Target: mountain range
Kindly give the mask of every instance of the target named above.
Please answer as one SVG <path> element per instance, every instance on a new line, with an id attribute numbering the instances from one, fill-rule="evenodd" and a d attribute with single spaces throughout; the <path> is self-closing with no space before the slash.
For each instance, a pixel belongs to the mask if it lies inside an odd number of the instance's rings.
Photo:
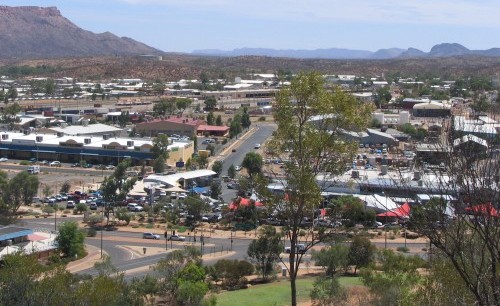
<path id="1" fill-rule="evenodd" d="M 143 54 L 156 55 L 166 54 L 165 52 L 154 48 L 128 37 L 119 37 L 109 32 L 97 34 L 80 28 L 63 16 L 56 7 L 42 7 L 28 6 L 18 7 L 0 6 L 0 58 L 49 58 L 70 57 L 139 55 Z M 500 57 L 500 48 L 494 48 L 486 50 L 470 50 L 457 43 L 445 43 L 436 45 L 426 52 L 413 48 L 404 49 L 398 48 L 381 49 L 374 52 L 370 51 L 335 48 L 310 50 L 292 49 L 281 50 L 261 48 L 243 48 L 226 51 L 213 49 L 192 51 L 191 55 L 202 56 L 219 56 L 224 57 L 257 56 L 308 59 L 395 59 L 432 57 L 445 57 L 471 55 L 494 57 Z"/>
<path id="2" fill-rule="evenodd" d="M 127 37 L 119 37 L 109 32 L 97 34 L 80 28 L 64 17 L 56 7 L 46 7 L 46 8 L 30 6 L 16 7 L 0 6 L 0 58 L 44 58 L 82 56 L 117 55 L 161 54 L 161 51 Z"/>
<path id="3" fill-rule="evenodd" d="M 433 46 L 428 53 L 415 48 L 402 49 L 398 48 L 381 49 L 374 52 L 365 50 L 359 50 L 336 48 L 308 50 L 294 49 L 284 49 L 280 50 L 263 48 L 242 48 L 226 51 L 214 49 L 200 50 L 193 51 L 192 54 L 197 55 L 222 56 L 230 57 L 241 56 L 258 56 L 281 57 L 311 59 L 315 58 L 320 59 L 384 59 L 407 58 L 432 57 L 442 57 L 457 56 L 474 55 L 496 57 L 500 57 L 500 48 L 493 48 L 486 50 L 471 50 L 457 43 L 444 43 Z"/>

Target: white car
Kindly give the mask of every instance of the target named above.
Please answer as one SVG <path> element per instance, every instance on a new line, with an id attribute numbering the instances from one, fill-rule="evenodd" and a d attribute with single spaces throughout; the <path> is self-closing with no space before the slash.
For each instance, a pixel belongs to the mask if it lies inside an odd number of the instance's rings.
<path id="1" fill-rule="evenodd" d="M 186 238 L 184 236 L 176 235 L 171 235 L 169 238 L 169 240 L 174 241 L 185 241 Z"/>
<path id="2" fill-rule="evenodd" d="M 127 209 L 130 211 L 139 212 L 144 210 L 143 207 L 135 203 L 130 203 L 127 205 Z"/>
<path id="3" fill-rule="evenodd" d="M 158 240 L 160 239 L 160 235 L 155 234 L 151 233 L 147 232 L 149 233 L 143 233 L 143 239 L 153 239 Z"/>
<path id="4" fill-rule="evenodd" d="M 53 167 L 57 167 L 61 166 L 61 162 L 57 161 L 53 161 L 48 164 L 52 167 L 55 166 Z"/>
<path id="5" fill-rule="evenodd" d="M 254 148 L 256 149 L 260 149 L 261 145 L 260 144 L 256 144 Z"/>
<path id="6" fill-rule="evenodd" d="M 70 209 L 71 208 L 75 208 L 75 202 L 71 200 L 69 201 L 67 201 L 66 208 Z"/>
<path id="7" fill-rule="evenodd" d="M 236 167 L 235 165 L 235 170 L 238 171 L 239 171 L 243 168 L 241 166 L 237 165 Z"/>
<path id="8" fill-rule="evenodd" d="M 8 158 L 4 157 L 2 157 L 1 159 L 0 157 L 0 162 L 4 162 L 8 161 Z"/>

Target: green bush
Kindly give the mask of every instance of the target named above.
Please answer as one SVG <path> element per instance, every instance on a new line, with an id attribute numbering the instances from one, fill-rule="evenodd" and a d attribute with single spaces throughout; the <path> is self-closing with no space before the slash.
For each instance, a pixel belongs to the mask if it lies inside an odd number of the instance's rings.
<path id="1" fill-rule="evenodd" d="M 77 205 L 76 203 L 75 211 L 78 213 L 82 213 L 88 210 L 88 208 L 86 204 L 82 203 L 78 203 Z"/>
<path id="2" fill-rule="evenodd" d="M 24 161 L 22 161 L 18 164 L 23 165 L 30 165 L 32 164 L 28 161 L 22 160 Z"/>
<path id="3" fill-rule="evenodd" d="M 92 228 L 88 228 L 90 229 L 87 229 L 87 236 L 90 237 L 95 237 L 97 233 L 96 229 Z"/>
<path id="4" fill-rule="evenodd" d="M 42 212 L 48 215 L 51 214 L 53 214 L 55 212 L 54 208 L 53 208 L 50 206 L 44 206 L 46 207 L 42 208 Z"/>

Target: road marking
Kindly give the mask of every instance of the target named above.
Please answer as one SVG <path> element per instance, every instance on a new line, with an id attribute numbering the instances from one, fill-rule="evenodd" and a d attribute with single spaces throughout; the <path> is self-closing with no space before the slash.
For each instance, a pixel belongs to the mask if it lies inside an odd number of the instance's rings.
<path id="1" fill-rule="evenodd" d="M 118 245 L 116 246 L 124 250 L 129 252 L 130 254 L 130 258 L 127 260 L 132 260 L 136 258 L 135 256 L 135 252 L 132 250 L 126 247 L 121 245 Z"/>

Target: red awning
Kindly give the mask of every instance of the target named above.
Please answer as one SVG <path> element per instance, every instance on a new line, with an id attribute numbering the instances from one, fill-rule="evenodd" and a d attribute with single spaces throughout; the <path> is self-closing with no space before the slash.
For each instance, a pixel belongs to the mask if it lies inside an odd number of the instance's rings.
<path id="1" fill-rule="evenodd" d="M 408 203 L 404 203 L 403 205 L 397 208 L 390 211 L 378 214 L 376 215 L 379 217 L 391 217 L 404 218 L 408 218 L 410 214 L 410 206 Z"/>

